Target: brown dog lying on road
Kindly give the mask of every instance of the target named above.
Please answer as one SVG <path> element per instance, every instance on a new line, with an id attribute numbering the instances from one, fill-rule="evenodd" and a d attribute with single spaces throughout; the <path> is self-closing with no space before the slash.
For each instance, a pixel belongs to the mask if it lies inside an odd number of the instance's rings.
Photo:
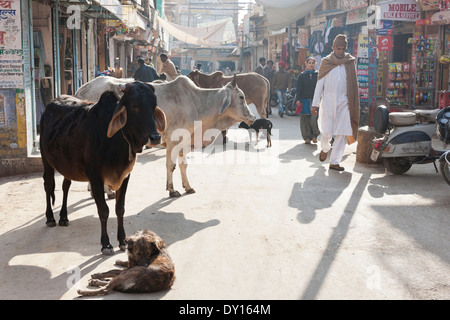
<path id="1" fill-rule="evenodd" d="M 117 265 L 124 266 L 128 269 L 116 269 L 103 273 L 99 273 L 91 275 L 90 286 L 101 287 L 95 290 L 78 290 L 78 294 L 82 296 L 107 295 L 111 290 L 127 293 L 148 293 L 168 289 L 171 287 L 175 279 L 175 270 L 174 265 L 167 252 L 164 241 L 157 235 L 153 232 L 148 230 L 142 230 L 131 236 L 125 240 L 127 245 L 128 261 L 116 261 Z M 103 280 L 108 278 L 113 278 L 110 280 Z"/>

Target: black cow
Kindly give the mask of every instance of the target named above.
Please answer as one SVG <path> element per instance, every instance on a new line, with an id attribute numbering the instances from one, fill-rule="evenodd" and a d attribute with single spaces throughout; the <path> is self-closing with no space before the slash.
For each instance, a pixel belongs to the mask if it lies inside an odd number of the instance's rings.
<path id="1" fill-rule="evenodd" d="M 55 170 L 64 175 L 63 188 L 63 201 L 60 213 L 59 225 L 68 227 L 67 210 L 67 198 L 71 180 L 90 182 L 101 223 L 101 235 L 102 253 L 109 255 L 114 253 L 107 232 L 107 221 L 109 214 L 109 209 L 104 198 L 104 183 L 116 191 L 116 213 L 118 221 L 118 238 L 120 250 L 126 250 L 125 233 L 123 225 L 124 205 L 125 195 L 130 175 L 136 160 L 136 154 L 142 152 L 143 147 L 149 140 L 152 145 L 160 144 L 161 136 L 156 130 L 165 131 L 166 120 L 164 112 L 158 106 L 153 86 L 140 82 L 134 82 L 120 87 L 124 94 L 121 99 L 112 91 L 105 91 L 96 104 L 65 95 L 59 97 L 48 104 L 42 116 L 40 140 L 41 154 L 44 167 L 44 184 L 47 206 L 46 210 L 47 226 L 52 227 L 56 226 L 52 209 L 55 199 L 55 183 L 54 174 Z"/>

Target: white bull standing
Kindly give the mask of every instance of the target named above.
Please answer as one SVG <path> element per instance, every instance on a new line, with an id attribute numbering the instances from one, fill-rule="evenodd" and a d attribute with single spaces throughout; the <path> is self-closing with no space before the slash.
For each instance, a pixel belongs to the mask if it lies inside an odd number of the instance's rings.
<path id="1" fill-rule="evenodd" d="M 158 105 L 165 113 L 167 121 L 166 130 L 161 133 L 163 142 L 166 146 L 166 164 L 167 174 L 166 187 L 171 197 L 181 196 L 179 192 L 174 189 L 173 180 L 173 174 L 178 160 L 183 186 L 187 194 L 195 192 L 189 183 L 186 172 L 187 166 L 187 154 L 196 141 L 203 141 L 205 131 L 215 128 L 218 133 L 236 123 L 243 121 L 249 124 L 253 123 L 256 118 L 251 112 L 245 100 L 245 94 L 236 86 L 236 78 L 222 88 L 212 89 L 198 88 L 188 77 L 180 76 L 173 81 L 166 83 L 153 83 L 158 101 Z M 92 101 L 97 101 L 103 91 L 112 90 L 120 94 L 118 84 L 130 82 L 134 79 L 121 79 L 110 77 L 98 77 L 79 88 L 74 96 Z M 201 126 L 195 125 L 196 121 L 201 121 Z M 180 128 L 184 134 L 180 140 Z"/>

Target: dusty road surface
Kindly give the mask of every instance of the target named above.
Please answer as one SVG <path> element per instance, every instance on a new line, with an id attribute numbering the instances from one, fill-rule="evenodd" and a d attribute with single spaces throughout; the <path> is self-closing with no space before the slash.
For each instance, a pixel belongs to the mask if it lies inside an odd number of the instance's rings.
<path id="1" fill-rule="evenodd" d="M 231 129 L 226 150 L 219 144 L 207 150 L 191 153 L 188 175 L 195 194 L 186 195 L 182 188 L 178 167 L 175 173 L 175 186 L 183 195 L 172 200 L 165 189 L 165 150 L 158 148 L 149 149 L 140 154 L 131 176 L 126 200 L 125 229 L 128 235 L 144 228 L 151 229 L 164 239 L 175 265 L 177 279 L 171 290 L 150 294 L 124 294 L 116 292 L 98 299 L 410 299 L 450 299 L 450 189 L 431 164 L 414 166 L 408 173 L 400 176 L 386 175 L 383 166 L 355 164 L 356 143 L 346 148 L 343 164 L 345 172 L 328 171 L 328 163 L 320 163 L 318 159 L 320 148 L 314 144 L 304 145 L 299 128 L 299 118 L 286 116 L 282 120 L 275 113 L 271 118 L 275 128 L 271 148 L 267 149 L 263 140 L 255 147 L 246 145 L 247 132 L 236 127 Z M 108 230 L 117 254 L 113 256 L 100 255 L 100 225 L 94 201 L 86 190 L 86 183 L 73 182 L 69 196 L 69 227 L 45 227 L 45 195 L 41 173 L 0 178 L 0 299 L 77 299 L 77 288 L 86 288 L 90 274 L 114 269 L 114 260 L 127 258 L 118 248 L 114 200 L 107 200 L 110 210 Z M 57 175 L 55 214 L 57 220 L 62 199 L 62 177 Z"/>

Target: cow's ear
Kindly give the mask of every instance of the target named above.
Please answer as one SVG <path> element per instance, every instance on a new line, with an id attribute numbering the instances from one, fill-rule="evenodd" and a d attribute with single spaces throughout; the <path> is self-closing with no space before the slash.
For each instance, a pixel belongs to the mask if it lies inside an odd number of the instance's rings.
<path id="1" fill-rule="evenodd" d="M 149 83 L 146 83 L 151 89 L 153 92 L 154 94 L 155 90 L 155 89 L 153 85 Z"/>
<path id="2" fill-rule="evenodd" d="M 221 115 L 227 108 L 231 103 L 231 92 L 228 90 L 226 90 L 225 93 L 226 93 L 224 99 L 223 98 L 223 103 L 219 111 L 219 115 Z"/>
<path id="3" fill-rule="evenodd" d="M 130 83 L 126 83 L 128 84 L 123 85 L 125 84 L 119 84 L 119 87 L 121 91 L 125 94 L 128 94 L 130 89 L 131 85 Z"/>
<path id="4" fill-rule="evenodd" d="M 124 127 L 127 121 L 127 114 L 126 107 L 124 106 L 119 105 L 116 109 L 110 122 L 108 128 L 107 133 L 107 137 L 110 138 L 118 131 Z"/>
<path id="5" fill-rule="evenodd" d="M 155 121 L 157 130 L 161 133 L 165 131 L 167 123 L 166 117 L 164 111 L 157 106 L 156 105 L 155 112 Z"/>

